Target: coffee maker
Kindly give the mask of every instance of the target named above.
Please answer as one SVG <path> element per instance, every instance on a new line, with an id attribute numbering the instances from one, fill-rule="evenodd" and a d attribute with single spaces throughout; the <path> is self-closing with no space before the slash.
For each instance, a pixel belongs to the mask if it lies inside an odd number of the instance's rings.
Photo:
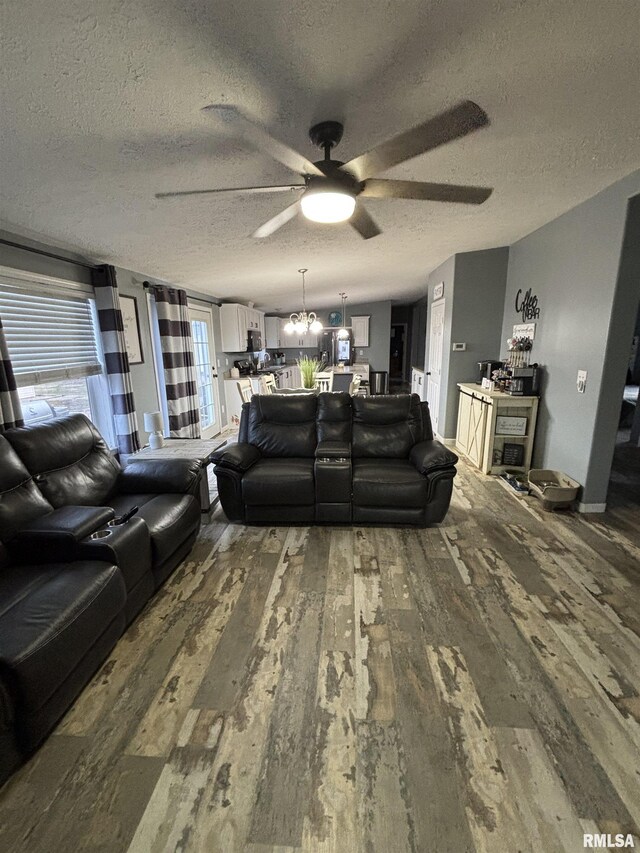
<path id="1" fill-rule="evenodd" d="M 493 372 L 503 366 L 503 362 L 492 360 L 486 360 L 477 362 L 477 369 L 475 383 L 481 385 L 484 378 L 491 380 Z"/>
<path id="2" fill-rule="evenodd" d="M 515 367 L 511 369 L 511 376 L 508 382 L 507 393 L 514 396 L 539 396 L 540 390 L 540 371 L 537 364 L 525 367 Z"/>

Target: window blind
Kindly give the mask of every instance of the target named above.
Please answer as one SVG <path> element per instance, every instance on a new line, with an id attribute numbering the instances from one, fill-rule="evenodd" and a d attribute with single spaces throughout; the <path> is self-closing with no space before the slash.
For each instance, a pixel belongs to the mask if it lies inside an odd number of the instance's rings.
<path id="1" fill-rule="evenodd" d="M 103 372 L 97 351 L 91 304 L 87 296 L 36 290 L 32 291 L 0 282 L 0 312 L 17 385 L 26 386 L 51 381 L 94 375 Z"/>

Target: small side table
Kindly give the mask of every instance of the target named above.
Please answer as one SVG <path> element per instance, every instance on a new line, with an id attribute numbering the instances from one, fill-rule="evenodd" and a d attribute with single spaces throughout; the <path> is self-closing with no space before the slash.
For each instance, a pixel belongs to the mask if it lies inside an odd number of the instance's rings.
<path id="1" fill-rule="evenodd" d="M 206 468 L 211 462 L 211 456 L 214 452 L 228 443 L 230 437 L 218 437 L 210 440 L 196 439 L 165 439 L 165 445 L 157 450 L 147 446 L 128 458 L 131 459 L 160 460 L 173 459 L 194 459 L 199 461 L 203 470 L 200 488 L 200 499 L 202 512 L 209 513 L 218 500 L 216 496 L 212 504 Z"/>

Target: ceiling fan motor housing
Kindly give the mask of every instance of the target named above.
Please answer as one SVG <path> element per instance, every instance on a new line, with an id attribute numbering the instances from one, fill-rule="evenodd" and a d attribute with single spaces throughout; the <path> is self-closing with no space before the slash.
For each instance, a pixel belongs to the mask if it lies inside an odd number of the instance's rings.
<path id="1" fill-rule="evenodd" d="M 309 131 L 309 136 L 314 145 L 326 151 L 327 147 L 330 149 L 338 145 L 342 138 L 344 129 L 343 125 L 339 122 L 335 121 L 323 121 L 313 126 Z"/>

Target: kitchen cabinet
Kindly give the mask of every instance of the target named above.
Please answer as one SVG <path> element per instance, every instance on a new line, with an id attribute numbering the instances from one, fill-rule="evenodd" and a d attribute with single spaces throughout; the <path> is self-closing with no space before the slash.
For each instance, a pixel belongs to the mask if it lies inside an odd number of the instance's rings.
<path id="1" fill-rule="evenodd" d="M 279 317 L 270 317 L 268 316 L 264 318 L 265 328 L 265 345 L 267 349 L 279 349 L 284 346 L 283 337 L 284 336 L 282 319 Z"/>
<path id="2" fill-rule="evenodd" d="M 354 345 L 355 348 L 362 347 L 369 347 L 369 337 L 370 315 L 364 315 L 360 316 L 351 316 L 351 323 Z"/>
<path id="3" fill-rule="evenodd" d="M 289 321 L 284 319 L 281 334 L 281 346 L 285 348 L 300 349 L 318 349 L 318 336 L 310 333 L 299 335 L 295 332 L 290 334 L 284 331 L 284 324 Z"/>
<path id="4" fill-rule="evenodd" d="M 232 353 L 245 352 L 247 348 L 247 331 L 260 331 L 264 343 L 264 313 L 240 304 L 230 303 L 223 303 L 220 307 L 221 337 L 222 351 Z"/>
<path id="5" fill-rule="evenodd" d="M 424 371 L 417 368 L 412 368 L 411 391 L 412 394 L 417 394 L 422 402 L 425 398 L 424 394 L 425 390 L 425 375 Z"/>
<path id="6" fill-rule="evenodd" d="M 489 391 L 475 384 L 459 383 L 460 392 L 456 438 L 456 447 L 473 464 L 485 473 L 499 474 L 508 469 L 514 469 L 526 472 L 530 470 L 539 398 L 534 396 L 514 396 L 498 391 Z M 498 417 L 526 418 L 526 432 L 522 435 L 498 433 L 497 429 Z M 502 455 L 505 443 L 523 444 L 523 464 L 519 466 L 502 464 Z"/>

